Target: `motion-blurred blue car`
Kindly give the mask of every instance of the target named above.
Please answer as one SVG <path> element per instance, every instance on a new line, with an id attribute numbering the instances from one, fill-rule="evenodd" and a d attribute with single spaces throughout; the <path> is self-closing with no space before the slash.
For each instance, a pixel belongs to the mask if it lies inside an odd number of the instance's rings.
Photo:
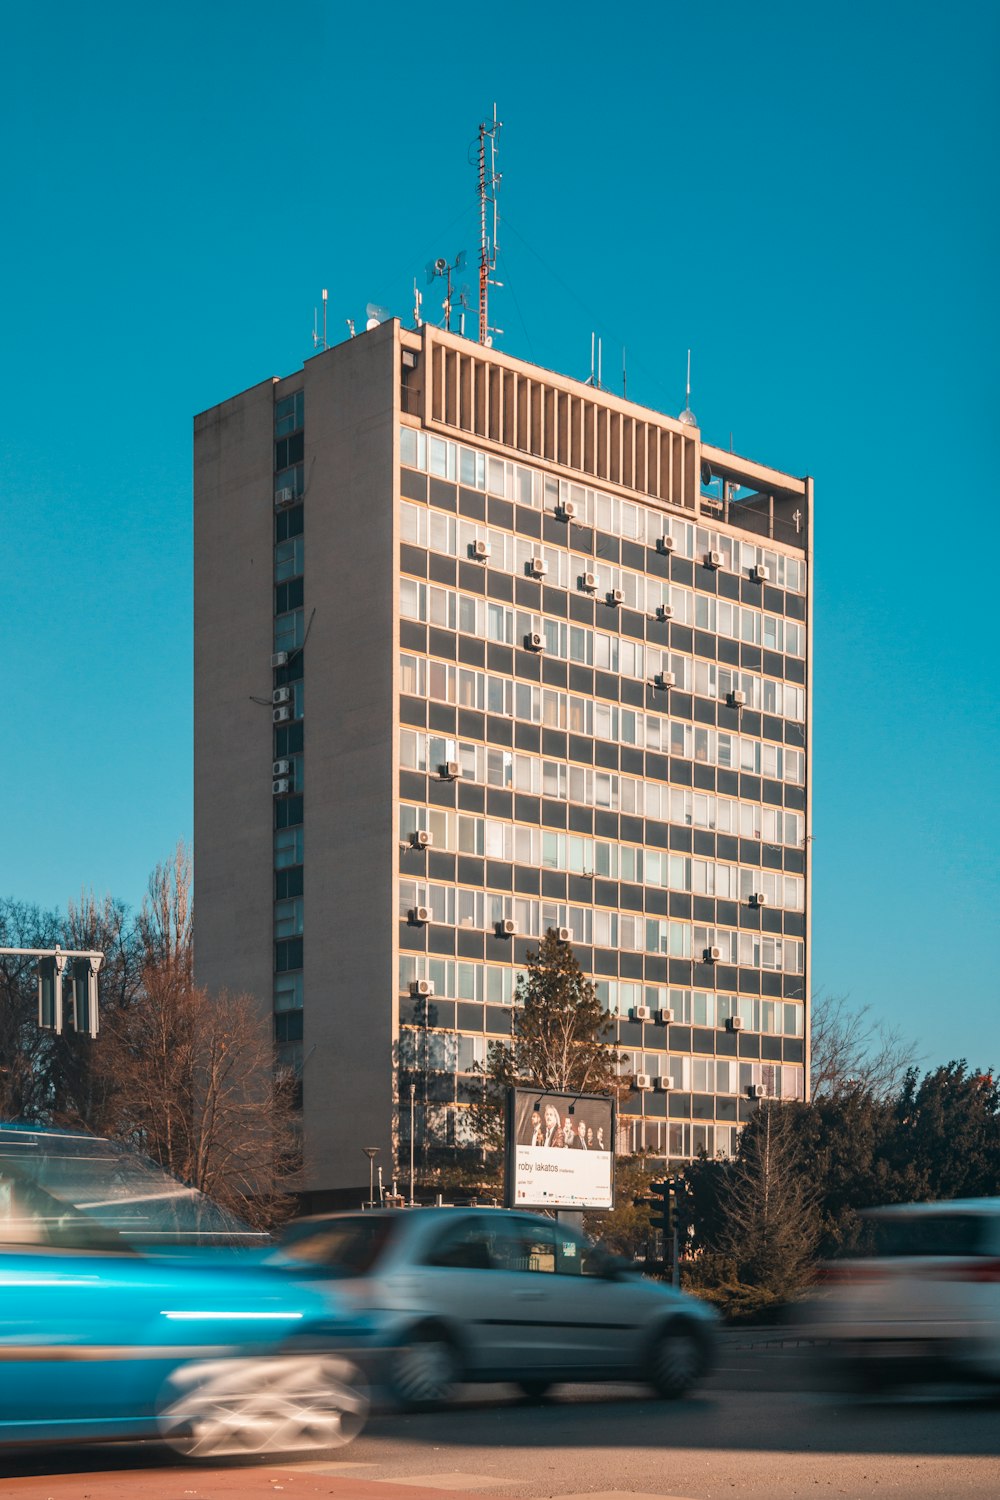
<path id="1" fill-rule="evenodd" d="M 0 1124 L 0 1443 L 160 1438 L 189 1456 L 300 1452 L 339 1446 L 358 1433 L 368 1404 L 346 1349 L 363 1349 L 369 1330 L 363 1318 L 303 1285 L 301 1278 L 260 1264 L 259 1251 L 268 1241 L 195 1191 L 110 1141 L 61 1131 Z"/>

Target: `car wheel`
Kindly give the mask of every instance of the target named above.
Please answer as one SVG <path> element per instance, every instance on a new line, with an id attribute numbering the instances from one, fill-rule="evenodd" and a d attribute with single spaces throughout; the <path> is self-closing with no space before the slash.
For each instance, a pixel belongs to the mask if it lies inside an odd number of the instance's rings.
<path id="1" fill-rule="evenodd" d="M 189 1458 L 210 1458 L 260 1454 L 290 1454 L 335 1448 L 354 1440 L 365 1424 L 369 1404 L 362 1377 L 354 1365 L 333 1355 L 282 1355 L 252 1359 L 203 1361 L 182 1366 L 166 1380 L 156 1409 L 160 1434 L 170 1447 Z"/>
<path id="2" fill-rule="evenodd" d="M 552 1387 L 553 1381 L 541 1378 L 526 1378 L 514 1382 L 526 1397 L 533 1400 L 538 1400 L 544 1397 Z"/>
<path id="3" fill-rule="evenodd" d="M 705 1352 L 703 1342 L 698 1333 L 688 1325 L 676 1325 L 662 1330 L 656 1337 L 648 1356 L 647 1377 L 657 1395 L 665 1399 L 681 1398 L 693 1385 L 705 1367 Z"/>
<path id="4" fill-rule="evenodd" d="M 455 1398 L 461 1378 L 461 1362 L 455 1345 L 442 1329 L 430 1328 L 415 1331 L 396 1352 L 392 1361 L 390 1381 L 393 1393 L 398 1403 L 408 1410 L 427 1410 L 450 1404 Z"/>

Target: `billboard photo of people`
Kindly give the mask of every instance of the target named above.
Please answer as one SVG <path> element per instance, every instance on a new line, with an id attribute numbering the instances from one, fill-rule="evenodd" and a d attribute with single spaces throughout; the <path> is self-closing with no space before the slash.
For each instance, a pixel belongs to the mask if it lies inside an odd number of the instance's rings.
<path id="1" fill-rule="evenodd" d="M 548 1092 L 519 1088 L 512 1090 L 508 1115 L 508 1205 L 514 1207 L 609 1208 L 613 1206 L 613 1145 L 614 1105 L 610 1097 Z"/>

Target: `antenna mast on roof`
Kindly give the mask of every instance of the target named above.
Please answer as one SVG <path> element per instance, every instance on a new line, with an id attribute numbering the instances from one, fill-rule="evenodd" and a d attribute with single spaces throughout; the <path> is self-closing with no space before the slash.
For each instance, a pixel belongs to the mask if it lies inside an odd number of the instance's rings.
<path id="1" fill-rule="evenodd" d="M 481 234 L 479 278 L 479 327 L 478 340 L 481 345 L 491 346 L 493 333 L 502 334 L 504 330 L 490 326 L 488 308 L 489 286 L 503 286 L 494 279 L 497 256 L 497 231 L 498 223 L 497 192 L 502 178 L 496 169 L 497 134 L 502 127 L 494 102 L 492 126 L 483 121 L 479 126 L 477 163 Z M 489 167 L 487 170 L 487 141 L 489 145 Z"/>
<path id="2" fill-rule="evenodd" d="M 687 374 L 685 408 L 679 415 L 678 420 L 683 424 L 697 427 L 697 420 L 691 408 L 691 349 L 687 350 Z"/>
<path id="3" fill-rule="evenodd" d="M 318 311 L 314 307 L 314 315 L 313 342 L 314 348 L 325 350 L 328 348 L 327 329 L 328 292 L 325 287 L 322 291 L 323 323 L 321 335 L 318 326 Z"/>

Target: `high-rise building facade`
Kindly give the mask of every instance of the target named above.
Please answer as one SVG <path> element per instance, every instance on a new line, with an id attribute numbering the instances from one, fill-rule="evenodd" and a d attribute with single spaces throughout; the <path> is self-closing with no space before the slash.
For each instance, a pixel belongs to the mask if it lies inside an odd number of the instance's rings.
<path id="1" fill-rule="evenodd" d="M 280 1052 L 301 1074 L 307 1186 L 316 1207 L 369 1182 L 365 1148 L 377 1147 L 386 1179 L 409 1168 L 411 1118 L 418 1171 L 476 1149 L 467 1111 L 490 1039 L 509 1037 L 516 976 L 548 927 L 563 931 L 596 986 L 635 1084 L 620 1110 L 618 1148 L 677 1160 L 729 1150 L 759 1096 L 803 1097 L 809 1050 L 811 483 L 704 443 L 690 413 L 673 419 L 431 327 L 409 332 L 394 321 L 312 358 L 296 376 L 265 382 L 197 417 L 195 428 L 195 947 L 198 982 L 253 993 L 272 1016 Z"/>

